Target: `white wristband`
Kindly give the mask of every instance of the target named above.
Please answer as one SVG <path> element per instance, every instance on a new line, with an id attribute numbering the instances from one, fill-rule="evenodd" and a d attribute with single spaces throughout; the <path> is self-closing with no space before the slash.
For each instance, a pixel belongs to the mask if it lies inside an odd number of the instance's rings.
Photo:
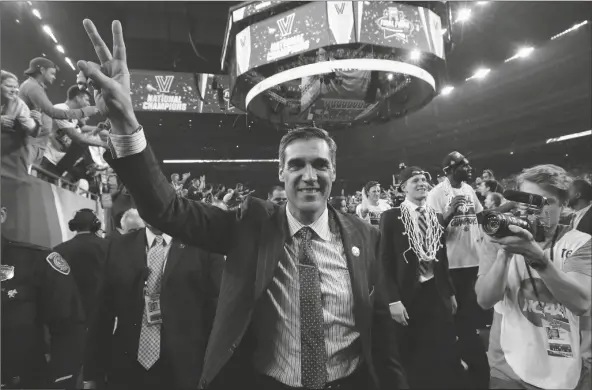
<path id="1" fill-rule="evenodd" d="M 140 128 L 139 130 L 130 135 L 125 135 L 109 134 L 109 140 L 108 145 L 113 158 L 115 159 L 130 156 L 141 152 L 147 147 L 147 142 L 144 133 L 143 128 Z"/>

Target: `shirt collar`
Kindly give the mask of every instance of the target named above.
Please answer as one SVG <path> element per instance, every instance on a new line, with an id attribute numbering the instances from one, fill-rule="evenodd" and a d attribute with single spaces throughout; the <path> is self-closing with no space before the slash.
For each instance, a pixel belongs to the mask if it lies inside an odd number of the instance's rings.
<path id="1" fill-rule="evenodd" d="M 33 77 L 29 77 L 29 79 L 33 82 L 38 84 L 44 89 L 48 88 L 47 87 L 45 84 L 39 81 Z"/>
<path id="2" fill-rule="evenodd" d="M 330 233 L 328 207 L 326 207 L 324 211 L 320 217 L 314 222 L 308 226 L 324 241 L 330 241 Z M 295 235 L 300 229 L 306 226 L 299 222 L 291 213 L 288 206 L 286 204 L 286 213 L 291 237 Z"/>
<path id="3" fill-rule="evenodd" d="M 418 211 L 417 209 L 420 207 L 427 209 L 427 204 L 422 206 L 419 206 L 412 202 L 407 199 L 405 199 L 403 203 L 405 203 L 408 207 L 414 211 Z"/>
<path id="4" fill-rule="evenodd" d="M 151 229 L 145 228 L 146 236 L 149 249 L 150 248 L 151 248 L 156 237 L 156 235 L 149 230 Z M 172 240 L 172 237 L 168 235 L 164 232 L 162 235 L 165 245 L 166 246 L 168 246 Z"/>

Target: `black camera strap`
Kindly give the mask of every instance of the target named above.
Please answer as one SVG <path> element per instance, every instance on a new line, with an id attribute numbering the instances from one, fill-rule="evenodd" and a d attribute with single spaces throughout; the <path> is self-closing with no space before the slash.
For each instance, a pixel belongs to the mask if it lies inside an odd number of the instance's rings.
<path id="1" fill-rule="evenodd" d="M 531 266 L 525 261 L 527 271 L 533 290 L 538 302 L 540 310 L 542 311 L 544 310 L 544 306 L 541 302 L 537 287 L 531 272 Z M 551 242 L 550 254 L 551 266 L 554 262 L 554 247 L 556 243 L 559 233 L 559 228 L 557 227 Z"/>

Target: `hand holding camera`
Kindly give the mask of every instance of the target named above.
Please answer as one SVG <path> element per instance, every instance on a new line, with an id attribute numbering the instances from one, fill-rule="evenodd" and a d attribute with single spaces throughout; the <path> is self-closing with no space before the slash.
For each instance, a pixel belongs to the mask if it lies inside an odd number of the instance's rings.
<path id="1" fill-rule="evenodd" d="M 509 225 L 508 229 L 513 234 L 505 237 L 493 237 L 492 242 L 499 244 L 502 248 L 505 251 L 512 254 L 519 254 L 523 256 L 528 264 L 535 270 L 542 270 L 547 266 L 548 262 L 541 247 L 536 242 L 531 232 L 516 225 Z"/>

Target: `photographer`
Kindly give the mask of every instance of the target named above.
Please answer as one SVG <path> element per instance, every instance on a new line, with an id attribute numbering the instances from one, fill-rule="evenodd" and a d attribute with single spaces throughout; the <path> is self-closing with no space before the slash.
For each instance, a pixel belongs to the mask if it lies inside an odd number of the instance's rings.
<path id="1" fill-rule="evenodd" d="M 583 388 L 583 382 L 588 376 L 588 368 L 582 366 L 582 357 L 590 354 L 589 332 L 580 332 L 580 317 L 589 310 L 591 303 L 591 239 L 589 235 L 558 224 L 560 213 L 567 199 L 570 179 L 562 168 L 552 165 L 540 165 L 525 170 L 519 175 L 518 182 L 520 191 L 545 197 L 546 201 L 537 216 L 544 229 L 544 242 L 535 242 L 532 232 L 510 224 L 511 235 L 490 240 L 500 246 L 496 259 L 483 258 L 480 263 L 478 280 L 475 288 L 478 302 L 484 308 L 496 307 L 493 324 L 491 330 L 488 356 L 491 369 L 490 388 L 521 388 L 568 389 Z"/>

